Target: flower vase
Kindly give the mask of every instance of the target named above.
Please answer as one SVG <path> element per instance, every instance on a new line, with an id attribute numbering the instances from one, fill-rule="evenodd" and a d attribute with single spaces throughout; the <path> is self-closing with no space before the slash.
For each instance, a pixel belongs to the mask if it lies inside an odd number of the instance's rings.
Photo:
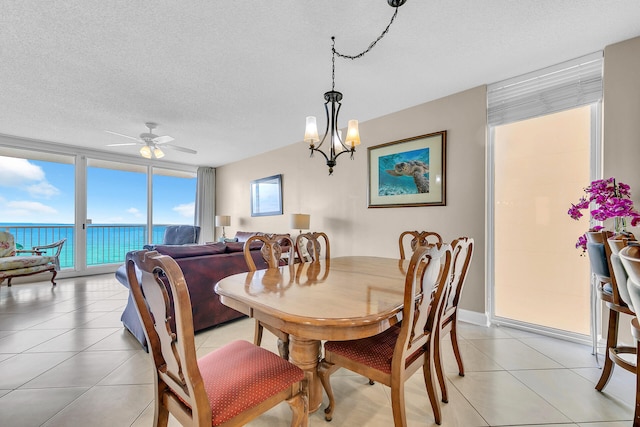
<path id="1" fill-rule="evenodd" d="M 626 232 L 626 218 L 624 217 L 614 217 L 614 228 L 615 234 L 621 234 L 625 232 Z"/>

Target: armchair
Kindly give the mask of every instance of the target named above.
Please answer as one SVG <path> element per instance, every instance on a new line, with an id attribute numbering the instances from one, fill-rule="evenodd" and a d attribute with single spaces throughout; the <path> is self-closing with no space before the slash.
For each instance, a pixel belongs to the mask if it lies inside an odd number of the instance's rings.
<path id="1" fill-rule="evenodd" d="M 47 245 L 35 246 L 30 250 L 16 249 L 14 236 L 8 232 L 0 231 L 0 285 L 7 279 L 8 281 L 8 286 L 11 286 L 11 280 L 15 277 L 26 276 L 48 271 L 52 273 L 51 283 L 56 286 L 55 278 L 60 268 L 59 256 L 63 245 L 66 239 Z M 51 255 L 44 255 L 49 249 L 54 253 Z M 31 254 L 26 256 L 20 254 Z"/>

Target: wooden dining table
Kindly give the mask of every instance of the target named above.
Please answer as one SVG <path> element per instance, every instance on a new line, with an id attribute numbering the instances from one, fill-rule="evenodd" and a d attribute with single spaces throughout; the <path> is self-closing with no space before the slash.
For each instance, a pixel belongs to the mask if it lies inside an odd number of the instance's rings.
<path id="1" fill-rule="evenodd" d="M 219 281 L 215 287 L 222 303 L 262 322 L 289 334 L 289 360 L 305 371 L 309 384 L 309 408 L 312 412 L 317 410 L 322 402 L 322 388 L 316 371 L 321 357 L 321 340 L 347 340 L 363 338 L 380 333 L 401 320 L 404 293 L 405 269 L 409 264 L 408 260 L 363 256 L 348 256 L 232 275 Z"/>

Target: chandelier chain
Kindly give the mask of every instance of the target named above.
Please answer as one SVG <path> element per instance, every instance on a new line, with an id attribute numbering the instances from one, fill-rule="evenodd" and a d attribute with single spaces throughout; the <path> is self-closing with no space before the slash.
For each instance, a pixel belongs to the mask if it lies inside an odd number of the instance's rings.
<path id="1" fill-rule="evenodd" d="M 335 48 L 335 42 L 334 37 L 332 37 L 333 43 L 332 50 L 333 54 L 345 59 L 349 59 L 354 60 L 363 57 L 367 53 L 387 34 L 397 15 L 399 6 L 395 6 L 395 11 L 388 25 L 377 38 L 377 39 L 370 43 L 367 49 L 356 55 L 347 55 L 339 53 Z M 335 61 L 335 55 L 333 60 L 335 64 Z M 334 69 L 336 68 L 334 64 Z"/>

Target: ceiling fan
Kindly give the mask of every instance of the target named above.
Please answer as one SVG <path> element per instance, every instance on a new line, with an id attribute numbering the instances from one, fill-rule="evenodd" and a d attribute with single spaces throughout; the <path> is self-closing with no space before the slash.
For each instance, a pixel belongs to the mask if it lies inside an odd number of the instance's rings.
<path id="1" fill-rule="evenodd" d="M 165 156 L 164 152 L 161 150 L 160 146 L 192 154 L 197 154 L 197 151 L 187 148 L 171 144 L 168 143 L 174 140 L 174 138 L 168 135 L 162 136 L 155 135 L 153 131 L 158 125 L 153 122 L 148 122 L 144 124 L 149 130 L 149 132 L 141 133 L 138 138 L 107 130 L 105 131 L 108 133 L 123 137 L 136 141 L 136 142 L 112 144 L 106 145 L 111 147 L 116 146 L 124 146 L 143 145 L 140 149 L 140 153 L 142 157 L 149 159 L 153 157 L 159 159 Z"/>

